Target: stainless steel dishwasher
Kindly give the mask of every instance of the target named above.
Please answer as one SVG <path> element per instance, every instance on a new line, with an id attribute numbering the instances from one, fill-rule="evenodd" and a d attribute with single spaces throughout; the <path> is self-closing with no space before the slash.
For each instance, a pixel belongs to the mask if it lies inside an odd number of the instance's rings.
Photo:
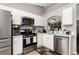
<path id="1" fill-rule="evenodd" d="M 55 36 L 54 39 L 54 51 L 59 54 L 66 55 L 68 55 L 69 51 L 69 42 L 68 37 L 59 36 Z"/>

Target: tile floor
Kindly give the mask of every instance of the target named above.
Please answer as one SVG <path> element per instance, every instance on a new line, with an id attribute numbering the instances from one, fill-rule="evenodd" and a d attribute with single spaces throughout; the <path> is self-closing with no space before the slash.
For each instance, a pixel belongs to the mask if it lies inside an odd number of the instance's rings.
<path id="1" fill-rule="evenodd" d="M 47 52 L 47 54 L 38 53 L 38 52 L 34 50 L 35 51 L 30 52 L 24 55 L 57 55 L 59 54 Z"/>
<path id="2" fill-rule="evenodd" d="M 26 56 L 27 55 L 59 55 L 59 54 L 52 51 L 44 47 L 41 47 L 41 48 L 30 50 L 31 52 L 26 53 L 28 54 L 25 53 Z M 30 49 L 28 49 L 27 48 L 25 52 L 28 50 Z M 32 48 L 31 47 L 31 49 L 32 49 Z"/>
<path id="3" fill-rule="evenodd" d="M 28 55 L 41 55 L 36 51 L 32 51 L 32 52 L 25 54 Z"/>

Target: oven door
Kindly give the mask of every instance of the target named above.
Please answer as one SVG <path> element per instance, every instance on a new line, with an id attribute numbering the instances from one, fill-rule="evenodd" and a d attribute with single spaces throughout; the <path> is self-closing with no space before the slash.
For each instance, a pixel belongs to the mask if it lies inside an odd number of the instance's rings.
<path id="1" fill-rule="evenodd" d="M 32 38 L 30 37 L 25 37 L 23 40 L 23 46 L 24 48 L 32 44 Z"/>

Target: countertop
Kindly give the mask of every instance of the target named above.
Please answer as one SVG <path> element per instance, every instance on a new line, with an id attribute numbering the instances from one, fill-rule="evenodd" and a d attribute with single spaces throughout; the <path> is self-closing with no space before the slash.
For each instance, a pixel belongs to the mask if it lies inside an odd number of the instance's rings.
<path id="1" fill-rule="evenodd" d="M 64 37 L 71 37 L 75 35 L 69 35 L 65 34 L 55 33 L 37 33 L 40 34 L 47 34 L 59 36 Z"/>
<path id="2" fill-rule="evenodd" d="M 54 34 L 55 35 L 63 37 L 72 37 L 73 35 L 61 34 L 56 34 L 58 33 Z"/>

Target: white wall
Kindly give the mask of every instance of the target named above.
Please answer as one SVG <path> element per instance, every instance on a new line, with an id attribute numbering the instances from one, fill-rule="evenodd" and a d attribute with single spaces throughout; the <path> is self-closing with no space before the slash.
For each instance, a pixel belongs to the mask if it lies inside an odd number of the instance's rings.
<path id="1" fill-rule="evenodd" d="M 0 9 L 2 9 L 6 10 L 11 11 L 11 12 L 13 16 L 18 15 L 19 19 L 16 20 L 16 21 L 20 19 L 21 19 L 22 15 L 23 16 L 34 18 L 35 22 L 35 25 L 39 24 L 40 22 L 43 26 L 44 24 L 44 17 L 31 13 L 18 9 L 13 8 L 2 5 L 0 5 Z M 38 22 L 39 22 L 39 23 L 38 24 Z"/>
<path id="2" fill-rule="evenodd" d="M 42 16 L 43 15 L 45 11 L 44 12 L 44 7 L 39 6 L 30 4 L 31 3 L 27 4 L 29 3 L 0 3 L 1 4 L 5 6 L 6 6 L 17 9 L 23 10 L 23 11 L 35 14 Z"/>
<path id="3" fill-rule="evenodd" d="M 69 4 L 71 3 L 56 3 L 56 4 L 49 6 L 51 7 L 46 8 L 46 12 L 49 12 L 55 10 L 64 6 Z"/>
<path id="4" fill-rule="evenodd" d="M 74 11 L 75 13 L 74 13 L 73 24 L 72 26 L 63 26 L 63 23 L 62 25 L 62 29 L 67 29 L 71 30 L 74 34 L 74 38 L 73 36 L 71 43 L 72 41 L 71 48 L 72 53 L 76 53 L 76 15 L 74 14 L 76 13 L 75 8 L 74 9 L 73 13 Z M 47 12 L 44 16 L 46 20 L 50 17 L 52 16 L 56 16 L 57 15 L 62 17 L 62 11 L 64 8 L 73 7 L 75 6 L 74 5 L 76 4 L 69 4 L 67 5 L 66 5 L 60 8 L 58 8 L 49 12 Z M 46 27 L 47 29 L 47 25 L 46 23 Z"/>

